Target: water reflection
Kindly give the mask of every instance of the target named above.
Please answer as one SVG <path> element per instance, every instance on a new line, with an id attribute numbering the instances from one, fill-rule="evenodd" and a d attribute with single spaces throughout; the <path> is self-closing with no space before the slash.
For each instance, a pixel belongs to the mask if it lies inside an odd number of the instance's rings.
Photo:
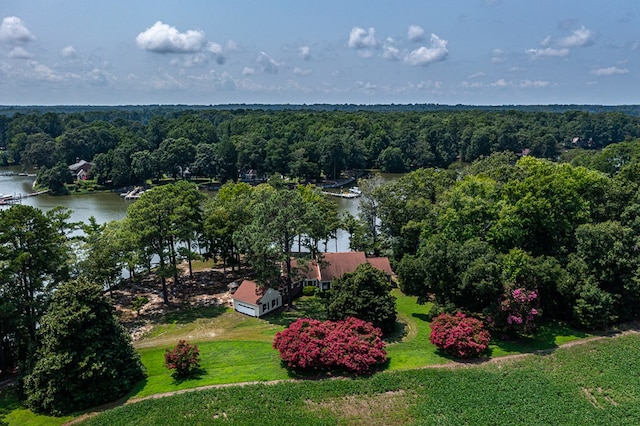
<path id="1" fill-rule="evenodd" d="M 23 199 L 22 204 L 33 206 L 45 211 L 49 210 L 57 206 L 62 206 L 71 210 L 71 221 L 87 223 L 90 216 L 95 216 L 97 223 L 105 223 L 109 221 L 123 219 L 126 215 L 127 207 L 134 202 L 125 200 L 116 192 L 102 192 L 102 193 L 70 195 L 66 196 L 52 196 L 47 194 Z M 0 194 L 23 194 L 32 192 L 33 177 L 13 175 L 5 176 L 0 176 Z M 348 234 L 342 230 L 338 230 L 337 239 L 330 240 L 327 245 L 327 251 L 349 251 Z M 337 198 L 338 212 L 348 212 L 355 216 L 357 215 L 359 199 L 347 199 Z M 20 169 L 16 167 L 0 168 L 0 173 L 10 171 L 18 173 Z M 386 180 L 395 177 L 391 176 L 382 176 Z M 324 244 L 322 243 L 319 248 L 324 251 Z M 0 206 L 0 208 L 8 208 L 8 206 Z"/>

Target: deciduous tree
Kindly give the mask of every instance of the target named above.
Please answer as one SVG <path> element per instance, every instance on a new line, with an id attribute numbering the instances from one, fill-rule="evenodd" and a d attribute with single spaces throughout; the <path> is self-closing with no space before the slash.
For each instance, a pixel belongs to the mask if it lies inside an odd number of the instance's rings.
<path id="1" fill-rule="evenodd" d="M 54 295 L 49 309 L 42 319 L 38 333 L 41 338 L 37 350 L 33 367 L 23 380 L 27 406 L 35 411 L 56 415 L 61 415 L 109 402 L 125 395 L 145 374 L 138 355 L 131 345 L 129 334 L 116 320 L 111 302 L 106 299 L 100 286 L 83 280 L 62 284 Z"/>
<path id="2" fill-rule="evenodd" d="M 327 305 L 328 317 L 333 320 L 338 320 L 350 317 L 355 317 L 372 323 L 386 332 L 394 330 L 397 313 L 395 305 L 396 298 L 390 294 L 389 278 L 381 271 L 374 268 L 369 264 L 359 265 L 355 272 L 345 274 L 332 282 L 332 286 Z"/>

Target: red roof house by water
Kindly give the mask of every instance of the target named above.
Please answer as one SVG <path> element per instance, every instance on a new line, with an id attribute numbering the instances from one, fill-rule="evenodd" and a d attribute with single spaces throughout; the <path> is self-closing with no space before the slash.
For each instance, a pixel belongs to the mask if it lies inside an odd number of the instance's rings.
<path id="1" fill-rule="evenodd" d="M 334 253 L 323 253 L 321 259 L 317 261 L 313 260 L 307 262 L 294 259 L 292 261 L 292 268 L 294 271 L 292 278 L 293 282 L 300 286 L 313 285 L 323 290 L 331 289 L 331 282 L 335 279 L 340 277 L 346 273 L 350 273 L 355 271 L 360 264 L 370 263 L 373 267 L 386 273 L 390 281 L 393 274 L 388 257 L 367 257 L 364 252 L 336 252 Z"/>

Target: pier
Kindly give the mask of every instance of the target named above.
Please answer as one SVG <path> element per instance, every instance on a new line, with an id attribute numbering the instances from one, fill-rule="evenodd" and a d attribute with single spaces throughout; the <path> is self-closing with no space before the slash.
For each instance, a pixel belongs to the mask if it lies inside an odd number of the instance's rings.
<path id="1" fill-rule="evenodd" d="M 0 205 L 5 205 L 20 204 L 23 199 L 36 196 L 50 192 L 49 190 L 46 190 L 27 194 L 17 193 L 6 195 L 0 194 Z"/>
<path id="2" fill-rule="evenodd" d="M 143 187 L 139 186 L 138 186 L 129 191 L 130 192 L 119 194 L 126 200 L 134 200 L 140 198 L 140 197 L 144 192 L 144 191 Z"/>

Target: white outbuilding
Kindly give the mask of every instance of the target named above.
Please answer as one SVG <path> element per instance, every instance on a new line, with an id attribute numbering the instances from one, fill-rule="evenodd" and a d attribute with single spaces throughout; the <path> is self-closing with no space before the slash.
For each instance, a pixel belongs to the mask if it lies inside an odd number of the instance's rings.
<path id="1" fill-rule="evenodd" d="M 282 297 L 279 291 L 272 288 L 263 288 L 258 286 L 256 282 L 249 280 L 244 280 L 233 295 L 233 306 L 236 311 L 254 317 L 260 317 L 270 312 L 274 311 L 282 306 Z"/>

